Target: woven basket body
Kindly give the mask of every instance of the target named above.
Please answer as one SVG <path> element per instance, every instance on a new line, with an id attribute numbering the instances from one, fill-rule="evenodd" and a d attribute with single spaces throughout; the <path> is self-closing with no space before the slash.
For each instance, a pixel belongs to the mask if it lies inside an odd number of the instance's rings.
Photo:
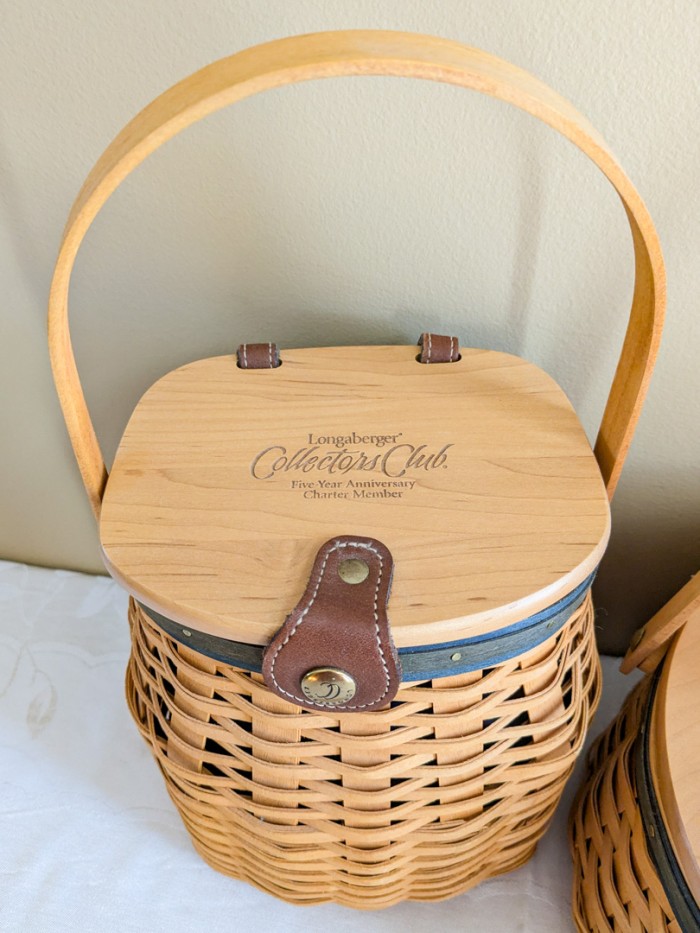
<path id="1" fill-rule="evenodd" d="M 131 602 L 132 653 L 126 680 L 129 706 L 164 775 L 170 793 L 201 855 L 215 868 L 296 904 L 332 901 L 357 908 L 381 908 L 405 899 L 438 900 L 456 895 L 487 877 L 516 868 L 530 857 L 554 811 L 598 701 L 600 680 L 590 596 L 558 635 L 526 655 L 488 670 L 403 686 L 389 709 L 372 713 L 328 715 L 304 711 L 269 692 L 258 676 L 212 661 L 170 639 Z"/>
<path id="2" fill-rule="evenodd" d="M 650 684 L 648 677 L 632 691 L 619 715 L 593 746 L 589 758 L 589 773 L 574 802 L 570 823 L 570 839 L 574 865 L 573 912 L 577 928 L 582 931 L 632 931 L 636 933 L 681 933 L 648 850 L 642 817 L 638 804 L 633 756 L 647 706 Z"/>

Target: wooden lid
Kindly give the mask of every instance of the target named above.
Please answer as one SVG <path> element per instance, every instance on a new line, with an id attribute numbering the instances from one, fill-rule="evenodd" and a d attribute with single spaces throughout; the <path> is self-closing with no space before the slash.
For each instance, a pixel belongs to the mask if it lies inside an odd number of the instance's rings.
<path id="1" fill-rule="evenodd" d="M 279 369 L 242 370 L 232 355 L 195 362 L 166 375 L 145 394 L 132 415 L 121 442 L 103 500 L 99 535 L 108 569 L 140 600 L 173 620 L 208 633 L 255 644 L 267 644 L 303 593 L 318 547 L 335 534 L 354 534 L 380 539 L 392 552 L 396 566 L 388 610 L 397 647 L 447 642 L 499 628 L 525 618 L 565 596 L 597 567 L 609 535 L 609 507 L 600 472 L 586 437 L 565 394 L 547 374 L 517 357 L 492 351 L 463 350 L 459 362 L 436 365 L 418 364 L 416 347 L 361 347 L 286 350 Z"/>
<path id="2" fill-rule="evenodd" d="M 676 636 L 664 664 L 654 700 L 649 741 L 650 763 L 654 785 L 663 820 L 681 870 L 696 902 L 700 903 L 700 716 L 700 625 L 688 623 Z"/>

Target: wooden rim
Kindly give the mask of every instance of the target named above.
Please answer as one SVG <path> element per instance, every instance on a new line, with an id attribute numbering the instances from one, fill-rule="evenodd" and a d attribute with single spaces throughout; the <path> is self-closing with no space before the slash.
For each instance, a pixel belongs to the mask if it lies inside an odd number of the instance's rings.
<path id="1" fill-rule="evenodd" d="M 641 198 L 596 131 L 566 100 L 528 73 L 496 57 L 452 41 L 408 33 L 369 30 L 331 32 L 292 37 L 260 45 L 215 62 L 173 86 L 144 109 L 121 132 L 102 155 L 85 182 L 71 210 L 59 250 L 49 298 L 49 345 L 54 378 L 70 438 L 94 514 L 98 517 L 108 474 L 89 414 L 76 367 L 68 324 L 68 298 L 70 277 L 79 246 L 96 215 L 120 183 L 152 152 L 189 125 L 224 107 L 265 90 L 319 78 L 361 75 L 407 77 L 436 81 L 474 90 L 515 105 L 553 128 L 583 151 L 613 184 L 623 203 L 631 229 L 635 255 L 635 287 L 629 323 L 594 450 L 610 497 L 615 490 L 648 387 L 660 339 L 665 302 L 665 275 L 659 241 L 652 221 Z"/>

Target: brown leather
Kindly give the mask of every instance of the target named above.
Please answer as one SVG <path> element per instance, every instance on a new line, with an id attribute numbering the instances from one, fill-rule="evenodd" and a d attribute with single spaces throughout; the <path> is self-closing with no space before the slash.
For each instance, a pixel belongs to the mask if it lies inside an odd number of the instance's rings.
<path id="1" fill-rule="evenodd" d="M 270 343 L 240 344 L 237 353 L 237 360 L 239 368 L 254 369 L 276 368 L 280 364 L 279 352 L 276 344 Z"/>
<path id="2" fill-rule="evenodd" d="M 459 343 L 458 338 L 425 332 L 419 337 L 418 344 L 421 349 L 419 360 L 423 364 L 455 362 L 460 359 Z"/>
<path id="3" fill-rule="evenodd" d="M 386 707 L 395 695 L 401 680 L 400 662 L 391 636 L 386 610 L 393 570 L 393 559 L 387 547 L 375 539 L 357 536 L 338 536 L 325 543 L 319 550 L 303 597 L 264 652 L 262 672 L 267 686 L 281 697 L 309 710 L 364 711 Z M 356 683 L 356 694 L 343 705 L 338 705 L 310 700 L 302 693 L 301 680 L 309 671 L 323 667 L 336 668 L 350 675 Z M 347 583 L 339 575 L 340 563 L 349 559 L 358 559 L 369 565 L 369 574 L 362 583 Z"/>
<path id="4" fill-rule="evenodd" d="M 460 357 L 459 342 L 457 337 L 441 335 L 426 332 L 420 335 L 418 343 L 420 350 L 419 361 L 423 364 L 456 362 Z M 270 343 L 240 344 L 237 353 L 237 361 L 240 368 L 252 369 L 275 368 L 280 365 L 279 351 L 276 344 Z"/>

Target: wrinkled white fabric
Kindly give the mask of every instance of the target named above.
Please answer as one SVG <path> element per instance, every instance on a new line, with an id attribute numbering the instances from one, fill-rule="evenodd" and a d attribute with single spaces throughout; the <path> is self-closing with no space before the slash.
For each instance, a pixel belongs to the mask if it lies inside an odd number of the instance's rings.
<path id="1" fill-rule="evenodd" d="M 130 718 L 124 701 L 123 678 L 129 649 L 125 594 L 111 579 L 0 561 L 0 929 L 5 933 L 155 933 L 255 931 L 314 933 L 460 931 L 464 933 L 561 933 L 574 928 L 570 918 L 571 865 L 566 840 L 566 815 L 581 763 L 551 827 L 531 862 L 512 874 L 494 879 L 459 897 L 437 904 L 404 904 L 379 912 L 361 913 L 332 905 L 296 908 L 213 871 L 197 855 L 164 788 L 162 777 Z M 600 731 L 613 716 L 633 681 L 618 674 L 616 659 L 604 658 L 605 692 L 591 735 Z"/>

